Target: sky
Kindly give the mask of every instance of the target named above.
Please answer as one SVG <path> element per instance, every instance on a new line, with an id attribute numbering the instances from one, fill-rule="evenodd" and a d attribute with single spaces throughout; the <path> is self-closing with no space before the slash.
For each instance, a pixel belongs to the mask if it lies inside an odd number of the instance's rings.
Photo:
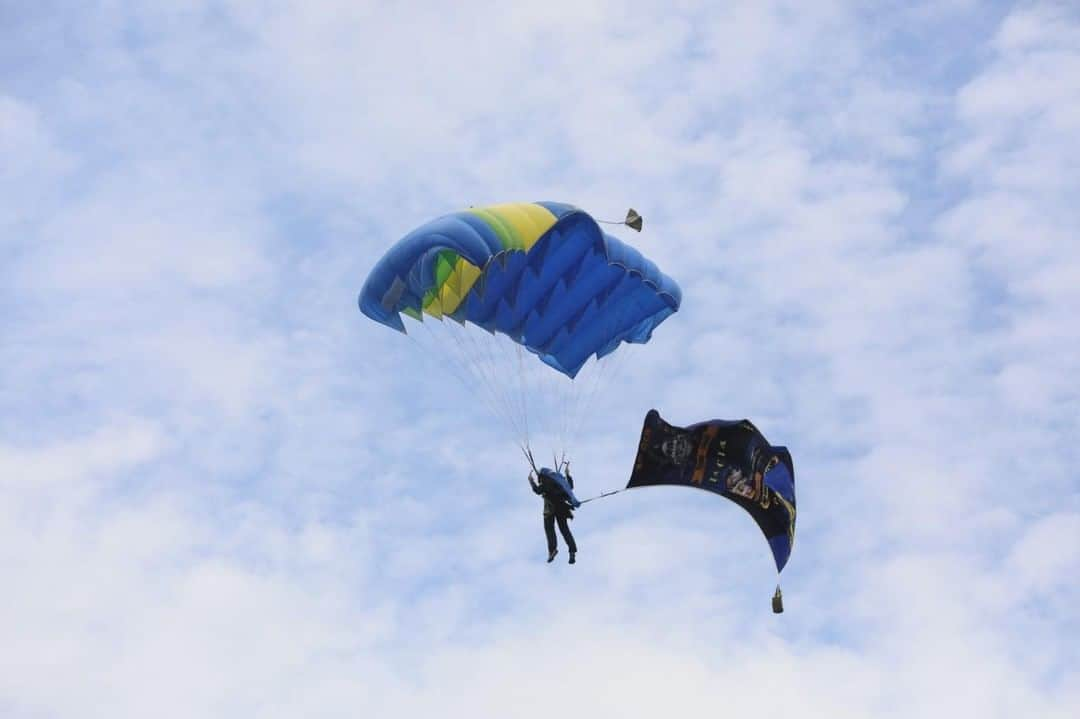
<path id="1" fill-rule="evenodd" d="M 460 2 L 0 2 L 0 715 L 7 717 L 475 717 L 479 716 L 1070 717 L 1080 715 L 1080 449 L 1080 178 L 1080 10 L 1071 2 Z M 775 572 L 760 532 L 734 504 L 696 492 L 639 489 L 584 506 L 573 522 L 580 558 L 546 564 L 540 503 L 527 489 L 521 453 L 466 386 L 446 381 L 413 343 L 360 315 L 355 298 L 372 265 L 396 239 L 431 218 L 472 205 L 531 200 L 567 201 L 605 218 L 635 207 L 646 219 L 641 236 L 618 231 L 682 285 L 683 308 L 631 353 L 596 401 L 571 450 L 580 497 L 625 484 L 645 411 L 655 406 L 672 423 L 748 418 L 794 456 L 799 509 L 797 542 L 783 578 L 786 613 L 770 613 Z"/>

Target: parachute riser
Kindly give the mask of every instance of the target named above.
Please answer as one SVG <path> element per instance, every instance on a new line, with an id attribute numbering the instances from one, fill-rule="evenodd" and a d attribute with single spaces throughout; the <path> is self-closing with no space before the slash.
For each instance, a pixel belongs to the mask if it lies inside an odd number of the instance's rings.
<path id="1" fill-rule="evenodd" d="M 533 473 L 539 476 L 539 472 L 537 468 L 532 454 L 531 449 L 524 445 L 521 446 L 522 451 L 529 463 L 532 469 Z"/>

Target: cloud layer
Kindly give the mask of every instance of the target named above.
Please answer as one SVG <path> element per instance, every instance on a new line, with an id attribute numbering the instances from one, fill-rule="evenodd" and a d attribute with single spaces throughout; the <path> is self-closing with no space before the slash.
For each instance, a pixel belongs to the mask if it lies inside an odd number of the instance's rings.
<path id="1" fill-rule="evenodd" d="M 469 716 L 727 714 L 735 716 L 1074 716 L 1080 708 L 1078 603 L 1080 376 L 1080 220 L 1075 201 L 1080 149 L 1080 16 L 1066 4 L 941 3 L 890 11 L 842 3 L 544 3 L 543 7 L 213 2 L 142 8 L 108 1 L 73 11 L 44 5 L 12 11 L 0 34 L 0 558 L 6 589 L 0 608 L 0 712 L 6 716 Z M 662 489 L 623 494 L 582 508 L 574 527 L 583 551 L 577 566 L 545 565 L 539 513 L 516 449 L 462 387 L 440 380 L 411 343 L 362 318 L 353 302 L 367 270 L 388 243 L 431 216 L 472 204 L 531 199 L 567 200 L 607 217 L 634 205 L 647 219 L 637 245 L 683 285 L 684 308 L 621 365 L 571 447 L 583 496 L 624 483 L 644 411 L 655 405 L 672 422 L 748 417 L 795 456 L 800 506 L 799 538 L 784 578 L 787 614 L 768 613 L 773 576 L 764 541 L 736 507 Z"/>

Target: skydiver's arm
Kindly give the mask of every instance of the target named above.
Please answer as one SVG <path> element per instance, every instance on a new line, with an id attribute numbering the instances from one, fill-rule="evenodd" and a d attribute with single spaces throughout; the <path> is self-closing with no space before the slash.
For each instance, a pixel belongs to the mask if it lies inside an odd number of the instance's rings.
<path id="1" fill-rule="evenodd" d="M 580 507 L 581 503 L 574 494 L 572 490 L 568 493 L 567 502 L 571 507 L 575 508 Z"/>
<path id="2" fill-rule="evenodd" d="M 531 471 L 528 476 L 528 480 L 531 488 L 534 493 L 538 495 L 542 495 L 542 491 L 539 485 L 533 481 L 533 474 Z"/>

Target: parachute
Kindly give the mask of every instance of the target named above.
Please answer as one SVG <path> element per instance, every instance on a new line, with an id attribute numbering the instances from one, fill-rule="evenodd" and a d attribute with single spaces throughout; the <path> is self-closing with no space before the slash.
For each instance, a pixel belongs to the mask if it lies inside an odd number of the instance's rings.
<path id="1" fill-rule="evenodd" d="M 623 342 L 646 343 L 655 327 L 680 307 L 680 287 L 632 247 L 603 232 L 589 214 L 564 203 L 543 202 L 506 204 L 452 213 L 421 226 L 394 245 L 372 270 L 359 296 L 360 311 L 374 320 L 405 333 L 400 312 L 421 320 L 421 314 L 471 323 L 491 332 L 500 332 L 528 349 L 548 365 L 572 379 L 590 356 L 603 357 Z"/>
<path id="2" fill-rule="evenodd" d="M 712 420 L 683 427 L 674 426 L 663 420 L 657 410 L 653 409 L 646 414 L 633 471 L 626 488 L 665 485 L 692 487 L 716 493 L 736 503 L 749 513 L 766 537 L 779 575 L 788 562 L 794 541 L 796 516 L 793 465 L 791 455 L 785 447 L 771 445 L 756 427 L 747 419 L 736 421 Z M 773 602 L 773 611 L 782 612 L 782 599 L 778 585 Z"/>
<path id="3" fill-rule="evenodd" d="M 680 308 L 681 288 L 636 249 L 605 232 L 589 214 L 571 205 L 551 202 L 505 204 L 473 208 L 439 217 L 407 234 L 376 261 L 358 297 L 359 308 L 368 318 L 408 335 L 403 314 L 425 326 L 440 325 L 445 329 L 423 350 L 472 387 L 481 387 L 495 413 L 516 429 L 519 440 L 526 448 L 538 401 L 550 394 L 559 398 L 564 414 L 582 404 L 572 383 L 591 358 L 599 362 L 625 344 L 647 344 L 657 326 Z M 642 218 L 631 210 L 623 224 L 640 231 Z M 571 384 L 552 387 L 549 376 L 556 373 Z M 540 379 L 528 378 L 525 369 L 544 368 Z M 564 450 L 568 431 L 565 415 L 560 428 Z"/>

